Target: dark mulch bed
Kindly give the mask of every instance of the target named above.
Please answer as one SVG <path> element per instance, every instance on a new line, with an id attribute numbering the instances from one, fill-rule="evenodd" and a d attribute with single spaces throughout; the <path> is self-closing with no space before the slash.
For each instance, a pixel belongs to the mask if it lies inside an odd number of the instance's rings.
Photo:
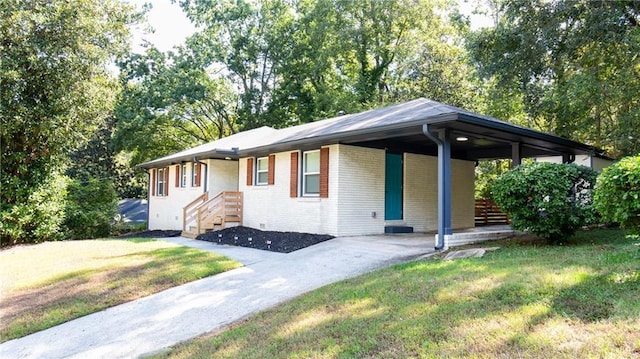
<path id="1" fill-rule="evenodd" d="M 176 237 L 181 235 L 181 231 L 177 230 L 149 230 L 135 233 L 129 233 L 121 235 L 117 238 L 159 238 Z"/>
<path id="2" fill-rule="evenodd" d="M 239 226 L 237 227 L 232 227 L 199 235 L 196 239 L 215 243 L 246 247 L 271 251 L 284 253 L 288 253 L 334 238 L 333 236 L 304 233 L 290 232 L 264 231 L 247 227 Z"/>

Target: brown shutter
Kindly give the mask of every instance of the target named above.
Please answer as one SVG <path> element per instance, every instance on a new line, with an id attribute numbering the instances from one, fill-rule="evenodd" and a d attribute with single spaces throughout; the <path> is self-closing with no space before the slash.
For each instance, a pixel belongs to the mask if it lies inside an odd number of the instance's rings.
<path id="1" fill-rule="evenodd" d="M 274 185 L 275 181 L 275 155 L 269 155 L 268 160 L 268 185 Z"/>
<path id="2" fill-rule="evenodd" d="M 181 165 L 176 165 L 175 167 L 176 171 L 175 176 L 175 187 L 179 187 L 180 185 L 180 181 L 181 177 L 180 175 Z"/>
<path id="3" fill-rule="evenodd" d="M 196 172 L 195 175 L 195 182 L 194 186 L 196 187 L 200 187 L 201 185 L 201 163 L 196 163 L 195 166 L 194 171 Z"/>
<path id="4" fill-rule="evenodd" d="M 298 152 L 292 152 L 291 155 L 290 178 L 290 197 L 293 198 L 298 197 L 298 167 L 299 161 L 298 156 Z"/>
<path id="5" fill-rule="evenodd" d="M 169 181 L 168 183 L 169 177 L 169 167 L 166 167 L 165 170 L 165 182 L 164 186 L 165 190 L 164 196 L 168 196 L 169 192 Z"/>
<path id="6" fill-rule="evenodd" d="M 329 183 L 328 179 L 329 173 L 329 148 L 320 148 L 320 180 L 319 187 L 320 194 L 318 195 L 322 198 L 328 198 L 329 188 Z"/>
<path id="7" fill-rule="evenodd" d="M 151 172 L 151 195 L 154 196 L 156 195 L 156 169 L 152 169 Z"/>
<path id="8" fill-rule="evenodd" d="M 248 186 L 252 186 L 253 184 L 253 158 L 249 158 L 247 159 L 246 178 L 246 185 Z"/>

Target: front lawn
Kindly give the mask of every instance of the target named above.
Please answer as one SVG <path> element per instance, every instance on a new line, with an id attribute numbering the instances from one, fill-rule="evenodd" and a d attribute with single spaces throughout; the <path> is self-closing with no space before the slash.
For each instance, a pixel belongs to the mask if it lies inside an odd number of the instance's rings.
<path id="1" fill-rule="evenodd" d="M 640 239 L 620 230 L 595 230 L 579 233 L 572 243 L 562 246 L 549 246 L 528 237 L 485 244 L 502 248 L 483 257 L 445 262 L 437 258 L 406 263 L 322 288 L 271 310 L 259 314 L 216 334 L 212 334 L 177 346 L 159 357 L 184 358 L 403 358 L 411 357 L 554 358 L 600 357 L 615 358 L 640 358 Z"/>
<path id="2" fill-rule="evenodd" d="M 27 246 L 20 246 L 0 251 L 0 292 L 1 296 L 0 307 L 0 342 L 16 338 L 119 304 L 143 297 L 171 287 L 238 267 L 240 263 L 216 254 L 165 242 L 146 239 L 126 240 L 96 240 L 53 242 Z"/>

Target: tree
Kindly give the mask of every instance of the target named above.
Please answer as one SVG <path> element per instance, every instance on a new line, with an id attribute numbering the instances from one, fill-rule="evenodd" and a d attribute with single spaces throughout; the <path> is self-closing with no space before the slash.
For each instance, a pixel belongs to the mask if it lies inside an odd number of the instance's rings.
<path id="1" fill-rule="evenodd" d="M 592 205 L 593 189 L 597 176 L 597 172 L 588 167 L 571 164 L 559 164 L 540 162 L 536 162 L 529 164 L 523 164 L 499 176 L 493 185 L 492 192 L 494 199 L 501 209 L 509 214 L 512 221 L 512 226 L 516 229 L 529 231 L 552 242 L 558 243 L 572 235 L 578 229 L 595 221 L 595 215 Z"/>
<path id="2" fill-rule="evenodd" d="M 180 3 L 189 18 L 198 26 L 203 27 L 201 31 L 193 35 L 188 41 L 188 45 L 201 59 L 203 68 L 213 64 L 223 65 L 229 79 L 240 88 L 238 114 L 240 124 L 246 129 L 258 127 L 267 123 L 274 123 L 279 119 L 265 119 L 264 114 L 273 90 L 278 84 L 278 63 L 290 47 L 289 41 L 293 36 L 292 22 L 294 15 L 287 3 L 282 0 L 263 1 L 231 0 L 218 1 L 215 5 L 208 1 L 198 0 L 185 0 Z"/>
<path id="3" fill-rule="evenodd" d="M 188 46 L 193 53 L 200 54 L 201 66 L 219 68 L 238 89 L 238 124 L 244 129 L 265 125 L 282 127 L 334 116 L 340 111 L 355 112 L 393 102 L 406 100 L 410 96 L 431 96 L 443 101 L 460 105 L 471 103 L 467 94 L 473 93 L 465 83 L 470 79 L 468 66 L 461 66 L 458 72 L 445 69 L 448 63 L 461 64 L 466 60 L 461 45 L 461 32 L 452 26 L 448 15 L 454 12 L 449 2 L 422 0 L 403 1 L 395 0 L 370 0 L 357 2 L 349 0 L 268 1 L 262 0 L 221 1 L 214 4 L 203 0 L 185 0 L 180 3 L 187 14 L 202 30 L 189 39 Z M 423 66 L 424 62 L 432 60 L 433 66 Z M 420 46 L 427 41 L 429 46 Z"/>
<path id="4" fill-rule="evenodd" d="M 498 93 L 512 94 L 521 99 L 526 117 L 513 121 L 544 131 L 586 142 L 606 149 L 613 155 L 637 153 L 640 133 L 640 103 L 636 95 L 640 90 L 640 3 L 636 1 L 591 1 L 587 0 L 527 1 L 504 0 L 493 2 L 497 24 L 495 28 L 481 30 L 470 38 L 469 47 L 476 64 L 484 78 L 495 83 L 500 89 Z"/>
<path id="5" fill-rule="evenodd" d="M 31 1 L 7 0 L 0 3 L 0 60 L 0 105 L 0 142 L 2 146 L 0 180 L 0 209 L 3 225 L 0 235 L 9 242 L 34 241 L 51 237 L 56 228 L 40 229 L 39 218 L 16 217 L 14 208 L 36 199 L 55 202 L 55 198 L 33 197 L 34 193 L 47 192 L 45 188 L 54 182 L 55 170 L 64 165 L 66 154 L 86 141 L 96 129 L 101 121 L 109 115 L 112 104 L 107 84 L 108 73 L 106 68 L 108 61 L 126 51 L 129 24 L 137 19 L 131 7 L 114 1 L 83 0 L 67 1 L 35 0 Z M 60 192 L 52 196 L 62 196 Z"/>
<path id="6" fill-rule="evenodd" d="M 207 71 L 199 66 L 192 56 L 180 48 L 178 53 L 171 52 L 164 54 L 154 48 L 149 48 L 145 55 L 131 54 L 120 63 L 123 92 L 116 108 L 117 125 L 114 142 L 117 151 L 133 151 L 133 163 L 138 163 L 165 155 L 186 148 L 195 144 L 212 141 L 236 132 L 236 116 L 233 106 L 237 96 L 230 91 L 228 81 L 212 78 Z"/>

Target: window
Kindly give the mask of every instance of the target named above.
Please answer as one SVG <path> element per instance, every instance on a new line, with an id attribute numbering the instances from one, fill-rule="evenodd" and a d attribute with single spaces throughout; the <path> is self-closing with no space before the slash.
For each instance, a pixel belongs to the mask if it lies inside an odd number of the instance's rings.
<path id="1" fill-rule="evenodd" d="M 199 187 L 200 185 L 200 164 L 196 162 L 192 163 L 192 169 L 191 176 L 192 174 L 191 182 L 191 186 L 194 187 Z"/>
<path id="2" fill-rule="evenodd" d="M 162 168 L 157 170 L 156 183 L 156 195 L 159 196 L 165 196 L 167 191 L 166 186 L 166 173 L 167 173 L 165 168 Z"/>
<path id="3" fill-rule="evenodd" d="M 303 153 L 302 174 L 302 190 L 303 196 L 318 196 L 320 193 L 320 150 L 315 150 L 313 151 L 308 151 Z"/>
<path id="4" fill-rule="evenodd" d="M 188 180 L 187 171 L 187 164 L 185 163 L 184 162 L 181 166 L 181 168 L 180 187 L 187 187 L 187 178 Z"/>
<path id="5" fill-rule="evenodd" d="M 256 185 L 266 185 L 268 182 L 268 157 L 261 157 L 263 158 L 258 158 L 256 162 Z"/>

